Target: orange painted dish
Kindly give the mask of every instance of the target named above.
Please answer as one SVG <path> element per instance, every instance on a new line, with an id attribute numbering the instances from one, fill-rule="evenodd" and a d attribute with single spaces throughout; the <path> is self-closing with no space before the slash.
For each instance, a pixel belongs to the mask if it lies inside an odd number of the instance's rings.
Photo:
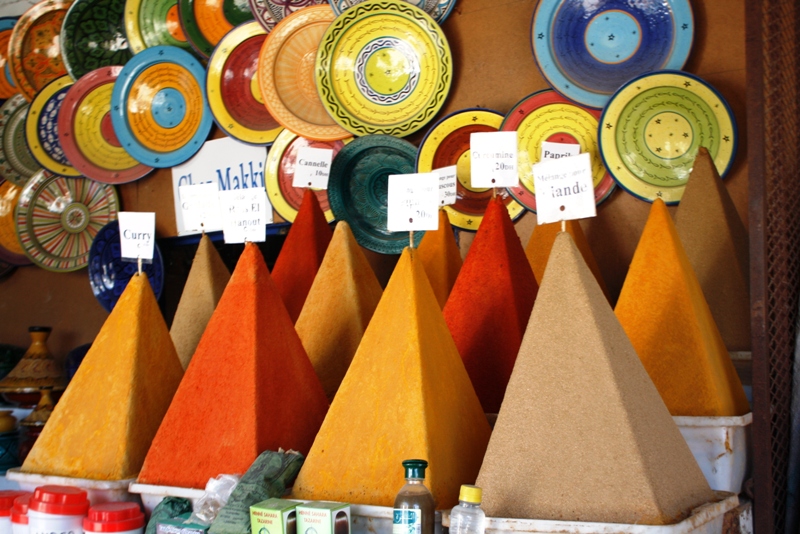
<path id="1" fill-rule="evenodd" d="M 255 19 L 248 3 L 237 0 L 179 0 L 179 16 L 184 32 L 193 48 L 204 57 L 208 58 L 214 49 L 224 36 L 236 26 L 243 23 Z"/>
<path id="2" fill-rule="evenodd" d="M 339 140 L 352 136 L 331 118 L 318 95 L 315 79 L 315 63 L 317 51 L 323 36 L 335 17 L 330 5 L 320 5 L 307 7 L 290 15 L 277 24 L 263 44 L 259 55 L 258 70 L 258 81 L 265 104 L 270 113 L 282 126 L 298 135 L 312 140 L 325 141 Z"/>
<path id="3" fill-rule="evenodd" d="M 10 65 L 8 61 L 8 54 L 10 39 L 15 25 L 18 19 L 17 17 L 0 17 L 0 99 L 8 99 L 19 91 L 18 90 L 10 72 Z"/>
<path id="4" fill-rule="evenodd" d="M 8 181 L 5 181 L 0 184 L 0 260 L 13 265 L 28 265 L 33 262 L 26 256 L 22 247 L 17 237 L 15 211 L 22 188 Z"/>
<path id="5" fill-rule="evenodd" d="M 68 73 L 62 58 L 60 44 L 60 35 L 64 18 L 72 2 L 61 0 L 46 0 L 35 5 L 22 15 L 13 30 L 9 45 L 9 59 L 11 75 L 19 91 L 30 102 L 38 91 L 45 87 L 50 82 Z"/>

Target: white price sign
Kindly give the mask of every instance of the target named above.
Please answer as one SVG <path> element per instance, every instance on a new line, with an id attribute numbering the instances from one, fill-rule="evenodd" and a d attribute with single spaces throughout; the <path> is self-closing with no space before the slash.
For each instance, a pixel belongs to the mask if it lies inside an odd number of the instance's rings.
<path id="1" fill-rule="evenodd" d="M 439 178 L 438 190 L 439 206 L 451 205 L 455 203 L 457 198 L 457 166 L 449 166 L 433 170 L 433 172 L 437 174 Z"/>
<path id="2" fill-rule="evenodd" d="M 389 231 L 413 231 L 434 230 L 438 229 L 438 187 L 439 179 L 436 173 L 418 173 L 417 174 L 389 175 L 388 180 L 388 202 L 387 225 Z"/>
<path id="3" fill-rule="evenodd" d="M 471 182 L 471 187 L 478 188 L 511 187 L 517 186 L 519 181 L 517 166 L 518 143 L 516 131 L 500 131 L 496 132 L 475 132 L 470 134 Z"/>
<path id="4" fill-rule="evenodd" d="M 226 243 L 261 242 L 265 241 L 266 231 L 266 225 L 272 223 L 272 212 L 271 207 L 267 200 L 265 189 L 239 189 L 241 190 L 219 191 L 220 205 L 222 210 L 224 239 Z"/>
<path id="5" fill-rule="evenodd" d="M 222 226 L 222 221 L 219 202 L 218 189 L 216 183 L 202 183 L 194 185 L 183 185 L 179 186 L 180 203 L 184 228 L 191 231 L 204 231 L 208 232 L 220 230 Z"/>
<path id="6" fill-rule="evenodd" d="M 546 159 L 533 166 L 534 184 L 536 194 L 537 216 L 538 224 L 592 217 L 596 216 L 596 208 L 592 176 L 590 154 L 584 153 L 577 156 L 565 157 L 558 159 Z"/>
<path id="7" fill-rule="evenodd" d="M 155 213 L 149 212 L 119 212 L 118 216 L 120 235 L 121 257 L 126 260 L 135 261 L 139 259 L 151 261 L 153 257 L 155 240 Z"/>
<path id="8" fill-rule="evenodd" d="M 294 170 L 293 183 L 294 187 L 303 187 L 326 190 L 327 189 L 333 153 L 333 150 L 329 149 L 308 147 L 300 147 L 298 152 Z"/>
<path id="9" fill-rule="evenodd" d="M 580 145 L 573 143 L 559 143 L 544 141 L 543 140 L 541 148 L 541 159 L 559 159 L 563 157 L 576 156 L 580 154 Z"/>

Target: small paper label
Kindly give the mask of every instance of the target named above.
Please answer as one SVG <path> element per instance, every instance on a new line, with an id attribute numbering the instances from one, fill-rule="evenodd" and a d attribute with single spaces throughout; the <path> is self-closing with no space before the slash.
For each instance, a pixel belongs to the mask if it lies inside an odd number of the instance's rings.
<path id="1" fill-rule="evenodd" d="M 293 187 L 305 187 L 324 190 L 327 189 L 331 165 L 333 150 L 329 149 L 308 147 L 300 147 L 296 158 L 293 180 Z"/>
<path id="2" fill-rule="evenodd" d="M 558 159 L 546 159 L 533 166 L 534 184 L 536 196 L 537 220 L 539 224 L 568 220 L 579 219 L 596 216 L 596 208 L 592 176 L 590 154 L 584 153 L 577 156 L 565 157 Z"/>
<path id="3" fill-rule="evenodd" d="M 387 226 L 389 231 L 411 231 L 434 230 L 438 229 L 438 205 L 439 199 L 438 190 L 439 176 L 435 173 L 417 173 L 419 174 L 388 175 L 388 203 Z"/>
<path id="4" fill-rule="evenodd" d="M 152 261 L 155 241 L 155 213 L 151 212 L 119 212 L 118 216 L 120 235 L 121 255 L 122 259 L 133 261 L 140 259 Z"/>
<path id="5" fill-rule="evenodd" d="M 222 228 L 222 221 L 219 202 L 218 187 L 214 182 L 191 185 L 183 185 L 179 186 L 180 205 L 183 219 L 184 228 L 189 231 L 216 231 Z"/>
<path id="6" fill-rule="evenodd" d="M 476 132 L 470 134 L 471 186 L 475 188 L 513 187 L 518 185 L 519 180 L 517 168 L 517 150 L 518 144 L 516 131 L 502 131 L 498 132 Z"/>
<path id="7" fill-rule="evenodd" d="M 272 223 L 272 209 L 267 200 L 265 189 L 242 189 L 236 190 L 218 191 L 223 221 L 222 227 L 225 243 L 261 242 L 265 241 L 266 231 L 266 225 Z"/>
<path id="8" fill-rule="evenodd" d="M 580 154 L 580 145 L 573 143 L 558 143 L 543 141 L 541 149 L 541 159 L 559 159 L 563 157 L 576 156 Z"/>
<path id="9" fill-rule="evenodd" d="M 439 178 L 438 190 L 439 206 L 451 205 L 455 203 L 457 199 L 457 166 L 449 166 L 433 170 L 433 172 L 437 174 Z"/>
<path id="10" fill-rule="evenodd" d="M 393 519 L 392 534 L 421 534 L 422 530 L 422 511 L 419 509 L 393 509 Z"/>

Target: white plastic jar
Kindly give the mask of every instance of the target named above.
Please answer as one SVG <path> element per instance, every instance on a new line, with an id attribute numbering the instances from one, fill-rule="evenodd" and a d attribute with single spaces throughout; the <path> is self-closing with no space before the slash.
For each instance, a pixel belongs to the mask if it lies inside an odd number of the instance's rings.
<path id="1" fill-rule="evenodd" d="M 27 493 L 15 499 L 11 512 L 11 524 L 12 534 L 29 534 L 28 519 L 28 511 L 29 501 L 32 495 L 31 493 Z"/>
<path id="2" fill-rule="evenodd" d="M 12 534 L 11 523 L 11 510 L 16 498 L 30 493 L 28 492 L 17 490 L 5 490 L 0 492 L 0 534 Z"/>
<path id="3" fill-rule="evenodd" d="M 88 515 L 83 521 L 83 528 L 86 534 L 104 534 L 108 533 L 119 534 L 142 534 L 145 526 L 145 517 L 138 504 L 134 502 L 115 502 L 96 505 L 89 508 Z"/>
<path id="4" fill-rule="evenodd" d="M 47 485 L 36 488 L 29 502 L 28 516 L 29 534 L 83 534 L 83 519 L 88 514 L 89 502 L 86 491 L 76 487 L 69 486 Z"/>

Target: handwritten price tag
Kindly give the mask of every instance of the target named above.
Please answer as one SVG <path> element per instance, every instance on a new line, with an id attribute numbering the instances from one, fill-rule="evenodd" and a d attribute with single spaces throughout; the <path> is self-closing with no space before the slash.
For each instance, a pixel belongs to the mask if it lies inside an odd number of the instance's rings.
<path id="1" fill-rule="evenodd" d="M 584 153 L 577 156 L 565 157 L 558 159 L 546 159 L 533 166 L 534 180 L 534 185 L 536 193 L 537 219 L 539 224 L 592 217 L 596 216 L 596 208 L 592 178 L 590 154 Z"/>
<path id="2" fill-rule="evenodd" d="M 541 159 L 559 159 L 563 157 L 576 156 L 580 154 L 580 145 L 573 143 L 558 143 L 543 141 L 541 148 Z"/>
<path id="3" fill-rule="evenodd" d="M 449 166 L 433 170 L 439 177 L 438 191 L 439 201 L 439 206 L 453 205 L 457 199 L 457 166 Z"/>
<path id="4" fill-rule="evenodd" d="M 208 232 L 221 230 L 222 222 L 217 184 L 212 182 L 192 185 L 179 185 L 180 204 L 184 228 L 189 231 L 203 231 Z"/>
<path id="5" fill-rule="evenodd" d="M 155 241 L 155 213 L 149 212 L 119 212 L 118 217 L 120 233 L 121 257 L 126 260 L 135 261 L 139 259 L 152 261 Z"/>
<path id="6" fill-rule="evenodd" d="M 300 147 L 296 158 L 293 180 L 293 187 L 304 187 L 327 190 L 330 171 L 333 152 L 331 149 L 316 148 L 310 147 Z"/>
<path id="7" fill-rule="evenodd" d="M 416 174 L 394 175 L 388 176 L 388 210 L 387 225 L 389 231 L 413 231 L 434 230 L 438 229 L 438 216 L 439 196 L 438 192 L 439 178 L 436 173 L 420 173 Z"/>
<path id="8" fill-rule="evenodd" d="M 511 187 L 517 186 L 519 181 L 517 166 L 518 144 L 516 131 L 502 131 L 498 132 L 476 132 L 470 134 L 471 182 L 472 187 L 478 188 Z"/>
<path id="9" fill-rule="evenodd" d="M 225 243 L 261 242 L 265 241 L 266 233 L 266 225 L 272 223 L 272 209 L 267 200 L 265 189 L 239 189 L 241 190 L 220 191 L 219 196 L 223 219 L 223 231 Z"/>

